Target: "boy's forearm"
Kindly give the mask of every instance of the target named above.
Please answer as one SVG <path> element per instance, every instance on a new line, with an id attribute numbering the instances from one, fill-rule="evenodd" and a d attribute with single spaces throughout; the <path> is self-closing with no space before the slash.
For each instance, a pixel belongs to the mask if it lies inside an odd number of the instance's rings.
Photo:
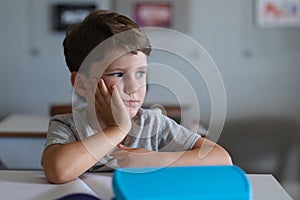
<path id="1" fill-rule="evenodd" d="M 55 183 L 62 183 L 70 181 L 79 176 L 95 164 L 98 160 L 111 151 L 115 148 L 117 144 L 123 140 L 125 134 L 119 130 L 114 128 L 108 128 L 103 131 L 103 133 L 94 134 L 94 135 L 84 140 L 62 145 L 55 145 L 48 147 L 45 151 L 42 159 L 42 163 L 44 168 L 45 173 L 49 181 Z"/>
<path id="2" fill-rule="evenodd" d="M 222 150 L 217 148 L 213 148 L 206 156 L 202 157 L 200 153 L 200 149 L 194 149 L 189 151 L 181 152 L 158 152 L 159 156 L 158 157 L 159 161 L 158 162 L 160 166 L 164 165 L 175 166 L 180 166 L 211 165 L 231 165 L 232 163 L 230 156 L 225 152 Z"/>
<path id="3" fill-rule="evenodd" d="M 208 153 L 203 155 L 201 154 L 201 150 L 205 152 L 206 152 L 206 149 L 201 149 L 201 147 L 198 147 L 188 151 L 182 152 L 157 152 L 153 159 L 154 163 L 154 165 L 159 166 L 176 166 L 209 165 L 232 165 L 232 161 L 230 155 L 222 148 L 218 145 L 213 146 Z"/>
<path id="4" fill-rule="evenodd" d="M 46 177 L 50 182 L 59 184 L 67 182 L 72 180 L 77 177 L 90 167 L 89 166 L 96 162 L 94 158 L 87 154 L 85 149 L 79 140 L 78 142 L 75 142 L 67 144 L 56 144 L 48 147 L 44 152 L 42 160 L 42 163 Z"/>
<path id="5" fill-rule="evenodd" d="M 82 140 L 82 143 L 87 152 L 97 160 L 101 159 L 105 155 L 110 153 L 126 136 L 128 134 L 124 132 L 118 127 L 109 127 L 105 129 L 104 129 L 102 133 L 97 133 L 92 136 L 91 136 L 84 140 Z"/>
<path id="6" fill-rule="evenodd" d="M 177 166 L 200 165 L 231 165 L 232 163 L 231 158 L 227 151 L 220 146 L 208 140 L 203 138 L 199 138 L 195 143 L 192 150 L 179 152 L 158 152 L 145 149 L 141 148 L 136 148 L 126 147 L 122 145 L 118 145 L 121 151 L 114 152 L 113 156 L 116 158 L 120 167 L 149 167 L 172 166 Z"/>

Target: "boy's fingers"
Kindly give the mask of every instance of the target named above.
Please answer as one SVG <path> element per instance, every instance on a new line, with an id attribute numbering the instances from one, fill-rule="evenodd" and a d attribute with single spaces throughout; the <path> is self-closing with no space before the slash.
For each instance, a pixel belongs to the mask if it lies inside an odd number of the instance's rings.
<path id="1" fill-rule="evenodd" d="M 106 96 L 110 94 L 106 85 L 103 79 L 101 77 L 100 82 L 100 91 L 102 95 Z"/>
<path id="2" fill-rule="evenodd" d="M 95 95 L 97 100 L 104 103 L 108 104 L 110 103 L 110 99 L 111 97 L 106 85 L 103 79 L 101 79 L 96 90 L 96 94 Z"/>
<path id="3" fill-rule="evenodd" d="M 126 150 L 127 151 L 136 149 L 138 148 L 134 148 L 126 146 L 122 144 L 119 144 L 118 147 L 122 150 Z"/>
<path id="4" fill-rule="evenodd" d="M 122 100 L 119 94 L 118 90 L 116 86 L 113 86 L 112 96 L 113 98 L 112 97 L 114 105 L 118 106 L 120 109 L 119 105 L 120 106 L 124 105 Z"/>
<path id="5" fill-rule="evenodd" d="M 120 160 L 126 159 L 125 158 L 125 156 L 124 151 L 117 151 L 112 154 L 112 155 L 115 159 Z"/>
<path id="6" fill-rule="evenodd" d="M 123 149 L 130 148 L 122 144 L 118 144 L 118 147 L 121 149 Z"/>

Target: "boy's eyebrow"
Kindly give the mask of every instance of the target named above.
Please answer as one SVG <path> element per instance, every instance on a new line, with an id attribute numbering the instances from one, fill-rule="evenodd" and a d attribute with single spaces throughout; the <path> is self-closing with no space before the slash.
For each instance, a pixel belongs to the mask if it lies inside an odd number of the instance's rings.
<path id="1" fill-rule="evenodd" d="M 124 68 L 118 67 L 115 68 L 109 69 L 104 70 L 106 71 L 104 72 L 116 71 L 120 71 L 124 70 Z"/>
<path id="2" fill-rule="evenodd" d="M 117 71 L 123 71 L 124 69 L 125 68 L 126 70 L 126 67 L 117 67 L 115 68 L 105 70 L 106 72 Z M 136 68 L 137 69 L 147 69 L 147 65 L 143 65 Z"/>
<path id="3" fill-rule="evenodd" d="M 140 69 L 147 69 L 147 65 L 143 65 L 136 68 Z"/>

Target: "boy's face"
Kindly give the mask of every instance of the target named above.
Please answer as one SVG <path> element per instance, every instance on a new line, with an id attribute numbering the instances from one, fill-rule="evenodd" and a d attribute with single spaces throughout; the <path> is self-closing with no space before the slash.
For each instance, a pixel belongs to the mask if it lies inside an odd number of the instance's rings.
<path id="1" fill-rule="evenodd" d="M 110 93 L 112 92 L 112 86 L 116 85 L 120 95 L 128 111 L 131 118 L 134 117 L 141 106 L 145 98 L 146 92 L 146 84 L 147 62 L 147 57 L 142 51 L 137 51 L 137 54 L 128 53 L 120 57 L 110 64 L 103 73 L 102 77 Z"/>

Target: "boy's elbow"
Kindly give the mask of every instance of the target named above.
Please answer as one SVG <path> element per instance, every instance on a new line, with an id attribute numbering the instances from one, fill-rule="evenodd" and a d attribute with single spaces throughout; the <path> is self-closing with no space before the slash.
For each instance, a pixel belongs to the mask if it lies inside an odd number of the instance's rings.
<path id="1" fill-rule="evenodd" d="M 221 164 L 224 165 L 233 165 L 232 159 L 229 153 L 224 148 L 220 147 L 221 155 L 222 159 L 219 160 L 221 160 Z"/>
<path id="2" fill-rule="evenodd" d="M 230 155 L 227 151 L 225 151 L 224 160 L 224 164 L 227 165 L 233 165 L 232 159 Z"/>
<path id="3" fill-rule="evenodd" d="M 68 182 L 72 180 L 73 179 L 69 177 L 68 173 L 64 170 L 62 169 L 54 163 L 50 167 L 49 165 L 43 166 L 44 168 L 44 172 L 47 179 L 50 183 L 58 184 L 62 184 Z"/>
<path id="4" fill-rule="evenodd" d="M 68 182 L 64 177 L 57 174 L 46 174 L 46 177 L 49 182 L 55 184 L 62 184 Z"/>
<path id="5" fill-rule="evenodd" d="M 69 175 L 66 169 L 63 168 L 60 163 L 59 159 L 55 158 L 57 159 L 51 159 L 51 161 L 43 159 L 42 164 L 44 171 L 45 175 L 47 179 L 50 183 L 58 184 L 62 184 L 68 182 L 72 180 Z"/>

